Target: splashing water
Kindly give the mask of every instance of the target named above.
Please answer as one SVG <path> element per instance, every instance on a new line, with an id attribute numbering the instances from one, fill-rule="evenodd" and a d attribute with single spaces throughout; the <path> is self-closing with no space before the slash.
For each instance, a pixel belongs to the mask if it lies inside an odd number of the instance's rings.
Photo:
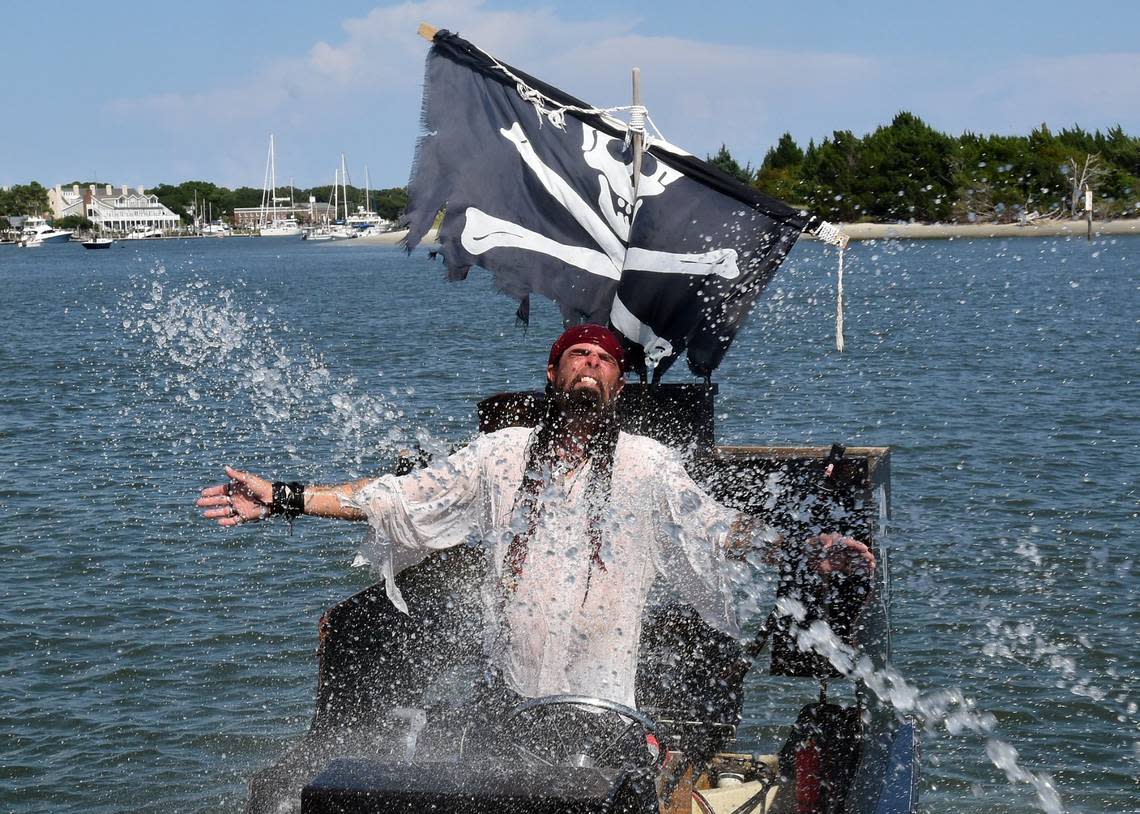
<path id="1" fill-rule="evenodd" d="M 201 278 L 177 284 L 167 279 L 165 269 L 159 265 L 149 274 L 135 279 L 110 318 L 118 319 L 137 356 L 138 388 L 145 398 L 156 399 L 161 394 L 173 400 L 183 416 L 192 416 L 197 425 L 194 431 L 207 434 L 230 434 L 240 442 L 270 444 L 296 460 L 321 439 L 333 443 L 331 461 L 357 472 L 366 467 L 375 472 L 378 462 L 390 461 L 412 442 L 435 450 L 443 444 L 421 427 L 409 432 L 403 410 L 392 401 L 363 390 L 356 376 L 338 376 L 324 358 L 277 316 L 273 307 L 260 307 L 239 292 Z M 188 428 L 160 421 L 159 427 L 178 436 Z M 320 439 L 312 437 L 314 426 Z"/>
<path id="2" fill-rule="evenodd" d="M 250 240 L 180 249 L 174 240 L 79 259 L 63 253 L 4 258 L 4 439 L 0 456 L 9 476 L 2 506 L 10 616 L 0 638 L 12 658 L 4 722 L 13 734 L 12 761 L 28 768 L 0 793 L 7 809 L 89 811 L 240 808 L 249 774 L 305 728 L 313 710 L 311 654 L 318 614 L 367 579 L 345 569 L 357 532 L 334 524 L 298 523 L 293 539 L 271 525 L 228 535 L 192 517 L 189 496 L 216 472 L 216 458 L 240 453 L 269 464 L 283 456 L 324 476 L 328 461 L 365 474 L 383 470 L 379 457 L 414 438 L 447 449 L 419 424 L 459 437 L 471 431 L 474 398 L 536 385 L 543 325 L 556 325 L 558 313 L 536 316 L 526 338 L 511 332 L 514 308 L 478 279 L 450 290 L 434 270 L 394 252 L 307 253 Z M 890 444 L 892 451 L 892 655 L 896 672 L 876 679 L 903 709 L 929 709 L 920 796 L 924 810 L 1022 812 L 1034 806 L 1033 780 L 1047 766 L 1066 805 L 1083 812 L 1134 811 L 1140 746 L 1137 742 L 1135 572 L 1137 449 L 1135 438 L 1135 256 L 1140 243 L 1132 238 L 1093 243 L 1046 240 L 858 244 L 849 251 L 848 351 L 834 355 L 825 259 L 813 246 L 797 247 L 718 375 L 717 435 L 725 443 Z M 760 692 L 749 697 L 746 727 L 786 726 Z M 203 258 L 196 273 L 168 258 L 169 272 L 121 258 L 189 253 Z M 403 356 L 359 339 L 395 331 L 407 342 Z M 64 742 L 76 791 L 55 783 Z M 466 377 L 458 382 L 453 359 L 474 347 Z M 362 350 L 344 356 L 341 324 Z M 779 679 L 756 678 L 757 689 L 783 692 Z M 380 381 L 367 371 L 374 357 L 388 374 Z M 269 342 L 241 341 L 235 325 Z M 1038 809 L 1060 806 L 1039 789 Z M 208 357 L 194 333 L 219 345 Z M 332 422 L 359 417 L 351 434 Z"/>

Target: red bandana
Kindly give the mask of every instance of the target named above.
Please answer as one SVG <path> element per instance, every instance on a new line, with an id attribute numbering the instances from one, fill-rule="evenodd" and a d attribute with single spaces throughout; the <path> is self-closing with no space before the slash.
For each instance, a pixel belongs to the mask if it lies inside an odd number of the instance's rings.
<path id="1" fill-rule="evenodd" d="M 606 351 L 617 360 L 620 367 L 624 364 L 624 349 L 618 337 L 611 331 L 603 326 L 595 324 L 584 324 L 569 328 L 554 342 L 549 355 L 548 364 L 557 365 L 563 353 L 573 345 L 586 343 L 592 344 Z"/>

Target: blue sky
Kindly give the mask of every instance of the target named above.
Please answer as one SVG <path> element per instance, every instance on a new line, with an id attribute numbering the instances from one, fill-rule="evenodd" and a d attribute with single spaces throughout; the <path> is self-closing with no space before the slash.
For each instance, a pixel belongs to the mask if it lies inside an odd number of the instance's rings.
<path id="1" fill-rule="evenodd" d="M 1140 2 L 1101 2 L 1083 10 L 1069 2 L 924 2 L 813 0 L 809 3 L 727 2 L 511 2 L 507 0 L 429 0 L 396 4 L 347 0 L 334 3 L 197 0 L 193 3 L 118 2 L 97 4 L 65 1 L 57 4 L 4 3 L 0 16 L 0 68 L 5 76 L 0 131 L 0 186 L 36 180 L 46 185 L 93 178 L 131 186 L 200 179 L 230 186 L 261 186 L 269 132 L 276 135 L 278 182 L 308 186 L 331 182 L 341 151 L 347 155 L 352 181 L 361 184 L 367 164 L 373 188 L 405 184 L 414 150 L 426 43 L 414 33 L 421 20 L 457 31 L 499 57 L 601 107 L 628 104 L 631 66 L 642 68 L 643 100 L 667 139 L 703 157 L 725 143 L 740 160 L 757 164 L 782 132 L 790 131 L 802 145 L 842 128 L 865 134 L 906 108 L 945 132 L 1024 133 L 1043 121 L 1056 128 L 1078 124 L 1092 130 L 1118 124 L 1140 136 Z"/>

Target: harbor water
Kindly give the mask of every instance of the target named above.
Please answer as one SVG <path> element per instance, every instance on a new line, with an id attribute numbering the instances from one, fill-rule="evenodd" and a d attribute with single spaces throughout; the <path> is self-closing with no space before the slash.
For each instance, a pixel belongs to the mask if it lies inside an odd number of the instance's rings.
<path id="1" fill-rule="evenodd" d="M 0 245 L 0 808 L 22 812 L 204 812 L 241 810 L 247 778 L 307 729 L 315 695 L 317 618 L 325 608 L 372 583 L 366 569 L 350 568 L 361 528 L 309 519 L 221 529 L 199 519 L 192 500 L 229 463 L 284 480 L 333 482 L 390 470 L 397 451 L 415 444 L 437 452 L 474 435 L 474 402 L 497 391 L 535 388 L 559 324 L 553 305 L 536 302 L 527 331 L 515 326 L 515 303 L 496 293 L 478 268 L 466 283 L 446 283 L 440 262 L 393 248 L 234 238 L 219 240 L 133 242 L 90 253 L 73 244 L 27 250 Z M 1140 809 L 1140 636 L 1138 536 L 1140 238 L 862 242 L 847 253 L 846 352 L 834 350 L 834 251 L 811 242 L 799 245 L 760 301 L 718 373 L 717 435 L 720 442 L 891 446 L 892 511 L 884 538 L 891 548 L 894 702 L 923 728 L 921 808 L 930 812 L 1132 812 Z M 753 671 L 743 734 L 763 741 L 796 712 L 774 702 L 792 691 L 760 669 Z M 688 380 L 682 362 L 666 380 Z"/>

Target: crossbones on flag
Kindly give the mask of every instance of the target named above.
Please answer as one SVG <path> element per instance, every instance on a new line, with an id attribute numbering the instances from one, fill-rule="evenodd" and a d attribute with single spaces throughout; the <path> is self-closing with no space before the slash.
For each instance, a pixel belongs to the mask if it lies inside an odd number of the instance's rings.
<path id="1" fill-rule="evenodd" d="M 659 140 L 647 139 L 635 195 L 632 180 L 633 149 L 627 124 L 497 60 L 452 33 L 438 31 L 428 56 L 423 103 L 423 126 L 409 187 L 406 248 L 414 249 L 444 209 L 438 236 L 450 279 L 464 279 L 473 264 L 490 270 L 499 289 L 520 301 L 519 317 L 527 319 L 532 292 L 556 301 L 566 323 L 609 323 L 623 336 L 639 371 L 651 369 L 656 380 L 684 350 L 694 374 L 708 376 L 719 364 L 755 300 L 812 218 L 739 182 L 713 166 Z"/>

